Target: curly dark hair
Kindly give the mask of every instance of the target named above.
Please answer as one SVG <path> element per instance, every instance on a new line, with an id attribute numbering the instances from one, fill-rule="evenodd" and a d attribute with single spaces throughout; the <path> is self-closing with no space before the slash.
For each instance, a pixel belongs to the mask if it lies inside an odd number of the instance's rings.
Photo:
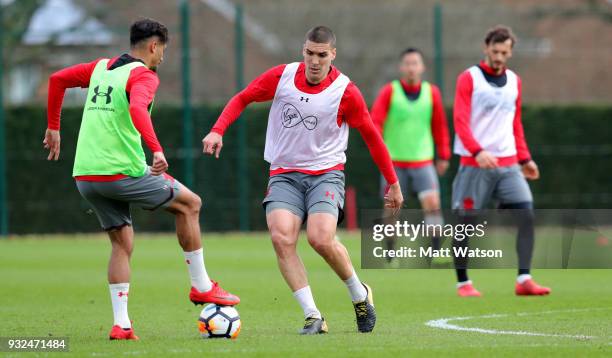
<path id="1" fill-rule="evenodd" d="M 516 37 L 512 31 L 511 28 L 503 25 L 498 25 L 488 30 L 484 40 L 486 45 L 505 42 L 510 38 L 513 47 L 515 45 L 517 40 Z"/>
<path id="2" fill-rule="evenodd" d="M 131 47 L 135 47 L 138 44 L 152 37 L 156 36 L 163 43 L 168 43 L 168 31 L 165 25 L 159 22 L 149 18 L 145 18 L 137 21 L 133 23 L 130 29 L 130 43 Z"/>

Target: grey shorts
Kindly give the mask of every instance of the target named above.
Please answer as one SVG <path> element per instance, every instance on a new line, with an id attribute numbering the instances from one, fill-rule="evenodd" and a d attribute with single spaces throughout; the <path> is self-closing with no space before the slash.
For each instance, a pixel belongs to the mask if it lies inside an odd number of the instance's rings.
<path id="1" fill-rule="evenodd" d="M 406 168 L 394 167 L 404 198 L 407 198 L 412 195 L 416 195 L 420 199 L 425 195 L 431 192 L 439 192 L 439 182 L 437 173 L 433 164 L 432 164 L 416 168 Z M 380 190 L 381 198 L 384 197 L 387 184 L 386 180 L 381 175 Z"/>
<path id="2" fill-rule="evenodd" d="M 528 184 L 521 171 L 519 165 L 515 165 L 508 167 L 501 167 L 493 169 L 485 169 L 469 166 L 460 166 L 457 174 L 453 182 L 452 193 L 452 209 L 476 209 L 474 210 L 486 209 L 487 204 L 493 199 L 497 200 L 501 204 L 510 204 L 532 202 L 533 200 L 532 194 Z"/>
<path id="3" fill-rule="evenodd" d="M 296 172 L 278 174 L 270 177 L 266 194 L 263 204 L 267 214 L 276 209 L 285 209 L 290 211 L 301 219 L 303 223 L 306 219 L 308 214 L 317 213 L 330 213 L 338 218 L 338 222 L 342 221 L 345 191 L 344 184 L 345 177 L 343 171 L 335 170 L 319 175 L 312 175 Z"/>
<path id="4" fill-rule="evenodd" d="M 130 210 L 132 204 L 147 210 L 154 210 L 161 207 L 167 207 L 178 195 L 180 183 L 166 173 L 155 177 L 148 173 L 141 177 L 130 177 L 115 181 L 107 182 L 76 181 L 77 188 L 84 199 L 91 205 L 97 216 L 103 229 L 109 231 L 127 225 L 132 225 Z"/>

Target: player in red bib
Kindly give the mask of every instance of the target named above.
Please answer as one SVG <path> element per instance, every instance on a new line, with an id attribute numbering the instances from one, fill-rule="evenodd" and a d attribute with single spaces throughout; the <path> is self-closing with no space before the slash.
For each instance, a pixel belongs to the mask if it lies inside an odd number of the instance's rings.
<path id="1" fill-rule="evenodd" d="M 486 34 L 484 48 L 485 60 L 461 73 L 458 77 L 454 107 L 454 124 L 456 135 L 454 146 L 455 153 L 461 156 L 459 169 L 453 183 L 452 198 L 452 208 L 458 211 L 465 221 L 473 220 L 473 210 L 485 209 L 492 199 L 498 201 L 500 209 L 510 209 L 518 222 L 517 252 L 519 265 L 515 288 L 516 295 L 549 295 L 550 289 L 536 284 L 530 274 L 531 259 L 534 244 L 533 199 L 527 180 L 536 180 L 540 177 L 538 167 L 531 157 L 524 135 L 521 119 L 521 81 L 517 74 L 505 67 L 511 56 L 515 38 L 510 29 L 504 26 L 497 26 Z M 467 274 L 467 258 L 455 258 L 458 296 L 481 296 L 480 292 L 475 289 Z M 458 246 L 467 245 L 467 240 L 459 241 L 454 240 L 453 244 Z"/>
<path id="2" fill-rule="evenodd" d="M 319 26 L 308 31 L 303 48 L 304 62 L 277 66 L 269 70 L 250 83 L 247 88 L 232 98 L 209 133 L 203 140 L 203 152 L 218 157 L 223 144 L 222 137 L 226 130 L 238 117 L 249 103 L 273 100 L 268 121 L 264 158 L 270 163 L 270 176 L 267 193 L 263 203 L 269 229 L 281 272 L 303 310 L 306 321 L 300 334 L 327 333 L 327 324 L 315 304 L 304 266 L 296 251 L 298 236 L 302 223 L 306 222 L 307 237 L 310 244 L 326 261 L 347 286 L 356 314 L 358 330 L 362 332 L 372 332 L 376 319 L 371 288 L 358 279 L 346 249 L 335 237 L 337 223 L 341 220 L 344 201 L 344 172 L 349 127 L 356 128 L 364 139 L 375 162 L 390 186 L 386 198 L 386 207 L 399 209 L 403 201 L 401 190 L 387 149 L 370 117 L 364 100 L 358 88 L 343 74 L 331 64 L 336 55 L 335 36 L 328 27 Z"/>

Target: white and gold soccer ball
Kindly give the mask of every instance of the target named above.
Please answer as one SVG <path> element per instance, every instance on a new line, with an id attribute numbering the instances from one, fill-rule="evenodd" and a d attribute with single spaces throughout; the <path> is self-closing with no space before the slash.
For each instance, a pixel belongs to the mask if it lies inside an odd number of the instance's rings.
<path id="1" fill-rule="evenodd" d="M 238 337 L 241 327 L 241 322 L 238 311 L 232 306 L 220 306 L 213 304 L 209 304 L 201 312 L 198 322 L 198 327 L 202 337 L 205 338 L 229 338 L 234 339 Z"/>

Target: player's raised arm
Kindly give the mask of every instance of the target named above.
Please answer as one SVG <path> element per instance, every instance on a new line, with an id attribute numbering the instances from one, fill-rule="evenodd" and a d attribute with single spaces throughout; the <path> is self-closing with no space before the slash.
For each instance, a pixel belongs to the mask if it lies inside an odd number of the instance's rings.
<path id="1" fill-rule="evenodd" d="M 230 99 L 208 135 L 205 136 L 202 141 L 204 154 L 214 155 L 219 159 L 219 154 L 223 145 L 222 137 L 227 129 L 238 119 L 240 115 L 249 104 L 255 102 L 262 102 L 269 101 L 273 99 L 281 76 L 286 65 L 280 65 L 270 69 L 255 79 L 243 90 Z"/>
<path id="2" fill-rule="evenodd" d="M 49 150 L 49 154 L 47 160 L 58 160 L 60 153 L 60 144 L 61 140 L 60 133 L 60 125 L 61 109 L 66 89 L 70 88 L 79 87 L 85 88 L 89 86 L 91 75 L 99 59 L 88 63 L 82 63 L 65 68 L 52 74 L 49 79 L 47 117 L 48 125 L 43 142 L 44 148 Z"/>

